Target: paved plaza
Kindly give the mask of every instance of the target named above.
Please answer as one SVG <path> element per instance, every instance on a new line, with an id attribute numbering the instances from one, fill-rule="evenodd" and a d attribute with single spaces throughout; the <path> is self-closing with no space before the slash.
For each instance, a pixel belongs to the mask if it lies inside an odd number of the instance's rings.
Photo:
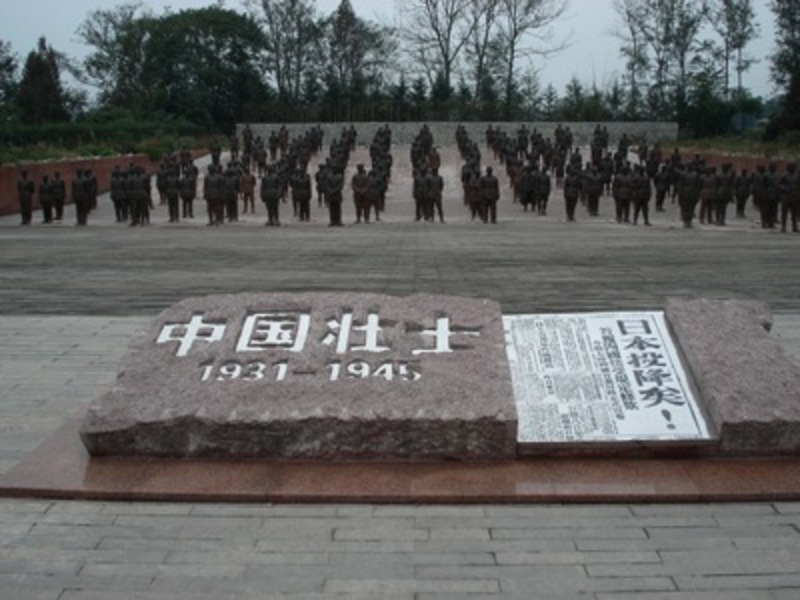
<path id="1" fill-rule="evenodd" d="M 674 204 L 654 217 L 651 229 L 613 223 L 611 199 L 601 200 L 601 218 L 590 220 L 580 208 L 577 223 L 565 223 L 563 200 L 555 193 L 547 218 L 523 212 L 504 189 L 498 226 L 470 223 L 457 183 L 460 163 L 454 150 L 443 149 L 446 224 L 414 223 L 407 147 L 395 147 L 395 172 L 382 222 L 329 230 L 324 209 L 312 208 L 312 223 L 296 224 L 285 205 L 281 229 L 266 228 L 263 204 L 236 224 L 206 228 L 202 203 L 197 202 L 195 220 L 167 225 L 166 207 L 157 207 L 151 227 L 133 228 L 113 223 L 113 209 L 105 196 L 86 229 L 73 227 L 71 206 L 62 225 L 19 227 L 17 216 L 0 218 L 0 475 L 5 474 L 114 380 L 117 364 L 132 333 L 168 305 L 187 296 L 239 292 L 359 291 L 403 295 L 418 292 L 492 298 L 508 313 L 661 308 L 669 295 L 756 299 L 768 302 L 776 314 L 773 335 L 800 361 L 800 291 L 797 264 L 800 236 L 762 230 L 756 220 L 729 218 L 730 226 L 681 229 Z M 792 600 L 800 597 L 800 503 L 605 505 L 444 506 L 171 504 L 13 500 L 0 500 L 0 600 L 121 600 L 338 599 L 361 598 L 417 600 L 469 599 Z M 345 221 L 353 222 L 352 200 L 346 195 Z M 350 163 L 367 162 L 366 149 L 359 149 Z"/>

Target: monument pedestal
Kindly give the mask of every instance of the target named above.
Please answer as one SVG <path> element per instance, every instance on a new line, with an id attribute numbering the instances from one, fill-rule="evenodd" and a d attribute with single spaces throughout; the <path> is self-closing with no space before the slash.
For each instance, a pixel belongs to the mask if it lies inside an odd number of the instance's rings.
<path id="1" fill-rule="evenodd" d="M 351 460 L 507 459 L 516 456 L 517 421 L 505 352 L 500 305 L 491 301 L 429 296 L 398 298 L 367 294 L 256 294 L 188 299 L 164 311 L 147 330 L 134 337 L 113 389 L 91 406 L 80 431 L 83 442 L 92 455 Z"/>

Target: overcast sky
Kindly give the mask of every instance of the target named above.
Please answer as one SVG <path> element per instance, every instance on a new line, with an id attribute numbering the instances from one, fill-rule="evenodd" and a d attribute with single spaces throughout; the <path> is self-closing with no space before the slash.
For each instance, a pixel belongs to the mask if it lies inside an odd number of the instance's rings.
<path id="1" fill-rule="evenodd" d="M 569 11 L 556 25 L 556 37 L 570 40 L 571 44 L 566 50 L 547 59 L 540 59 L 536 64 L 542 86 L 553 83 L 560 93 L 573 74 L 586 84 L 596 82 L 602 88 L 622 72 L 623 66 L 619 53 L 619 42 L 612 34 L 617 25 L 617 18 L 612 8 L 612 0 L 569 0 Z M 0 0 L 0 39 L 10 42 L 21 60 L 34 47 L 39 36 L 44 35 L 54 48 L 74 58 L 82 58 L 89 50 L 77 40 L 75 31 L 90 11 L 120 3 L 107 0 Z M 760 61 L 745 75 L 745 86 L 750 88 L 755 95 L 771 95 L 774 89 L 769 79 L 769 56 L 773 49 L 774 20 L 766 0 L 755 0 L 754 4 L 762 34 L 749 48 L 749 52 Z M 360 17 L 392 25 L 395 19 L 395 2 L 391 0 L 351 0 L 354 9 Z M 202 7 L 214 4 L 214 0 L 146 0 L 146 4 L 159 14 L 166 6 L 176 10 Z M 332 13 L 340 0 L 317 0 L 318 10 L 324 14 Z M 240 0 L 223 0 L 226 6 L 237 9 L 241 6 Z"/>

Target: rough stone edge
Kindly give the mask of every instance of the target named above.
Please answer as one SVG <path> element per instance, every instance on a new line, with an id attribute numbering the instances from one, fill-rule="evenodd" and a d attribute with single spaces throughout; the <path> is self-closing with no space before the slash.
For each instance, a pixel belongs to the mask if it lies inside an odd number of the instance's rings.
<path id="1" fill-rule="evenodd" d="M 699 391 L 704 406 L 719 436 L 719 454 L 732 456 L 800 454 L 800 368 L 769 333 L 773 324 L 773 316 L 767 304 L 756 301 L 670 298 L 665 304 L 665 316 Z M 752 382 L 752 389 L 748 389 L 739 382 Z M 736 343 L 743 339 L 745 344 Z"/>

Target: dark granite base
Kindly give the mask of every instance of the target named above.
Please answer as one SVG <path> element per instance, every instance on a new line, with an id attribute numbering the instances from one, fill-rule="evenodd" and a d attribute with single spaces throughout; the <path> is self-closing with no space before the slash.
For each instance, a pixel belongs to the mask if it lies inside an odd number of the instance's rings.
<path id="1" fill-rule="evenodd" d="M 800 460 L 790 458 L 736 459 L 670 459 L 548 458 L 493 462 L 344 463 L 150 459 L 146 458 L 90 458 L 78 437 L 79 418 L 66 423 L 59 431 L 0 480 L 0 497 L 18 497 L 131 501 L 214 502 L 351 503 L 557 503 L 776 501 L 800 501 Z"/>

